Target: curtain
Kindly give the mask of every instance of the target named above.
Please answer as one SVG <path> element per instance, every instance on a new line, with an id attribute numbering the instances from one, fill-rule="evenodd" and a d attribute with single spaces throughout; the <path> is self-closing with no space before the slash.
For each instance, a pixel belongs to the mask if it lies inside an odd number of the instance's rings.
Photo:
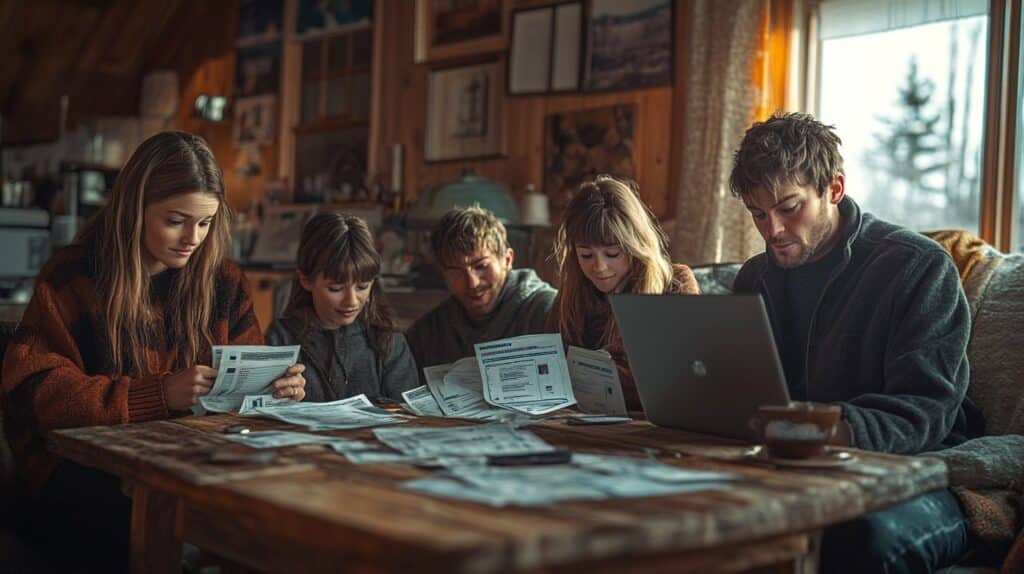
<path id="1" fill-rule="evenodd" d="M 681 148 L 679 188 L 677 194 L 675 230 L 672 243 L 674 260 L 691 265 L 733 261 L 742 262 L 765 247 L 741 200 L 731 195 L 727 186 L 734 152 L 751 122 L 767 117 L 785 102 L 793 27 L 793 0 L 694 0 L 682 4 L 689 9 L 692 25 L 686 44 L 684 134 Z"/>

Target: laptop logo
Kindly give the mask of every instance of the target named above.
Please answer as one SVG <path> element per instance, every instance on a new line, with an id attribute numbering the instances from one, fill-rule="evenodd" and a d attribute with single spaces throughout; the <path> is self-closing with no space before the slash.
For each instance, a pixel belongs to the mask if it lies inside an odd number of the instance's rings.
<path id="1" fill-rule="evenodd" d="M 691 363 L 691 369 L 695 376 L 699 377 L 703 377 L 707 375 L 707 370 L 706 366 L 703 361 L 696 360 Z"/>

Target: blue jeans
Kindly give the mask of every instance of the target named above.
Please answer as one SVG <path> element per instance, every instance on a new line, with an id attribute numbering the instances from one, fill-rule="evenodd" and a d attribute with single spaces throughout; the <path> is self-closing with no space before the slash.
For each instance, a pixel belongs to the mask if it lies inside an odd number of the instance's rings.
<path id="1" fill-rule="evenodd" d="M 965 555 L 969 549 L 966 517 L 955 495 L 947 489 L 924 495 L 893 507 L 826 528 L 823 535 L 821 553 L 821 572 L 828 574 L 837 573 L 926 573 L 955 563 Z"/>

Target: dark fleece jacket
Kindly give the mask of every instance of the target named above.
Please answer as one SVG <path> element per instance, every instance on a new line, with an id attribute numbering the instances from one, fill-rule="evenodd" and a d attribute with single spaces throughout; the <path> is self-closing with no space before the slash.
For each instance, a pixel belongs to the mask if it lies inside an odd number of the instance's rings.
<path id="1" fill-rule="evenodd" d="M 165 340 L 166 329 L 155 329 L 156 339 L 149 350 L 150 366 L 155 374 L 143 376 L 113 374 L 105 343 L 102 312 L 90 252 L 82 246 L 73 245 L 56 252 L 42 269 L 35 283 L 34 294 L 4 355 L 2 374 L 2 395 L 3 419 L 14 457 L 18 477 L 31 492 L 38 492 L 60 460 L 45 449 L 45 433 L 54 429 L 138 422 L 168 418 L 170 414 L 164 396 L 164 378 L 171 373 L 176 355 L 174 341 Z M 221 266 L 216 281 L 212 331 L 214 344 L 262 344 L 263 338 L 254 313 L 250 293 L 243 274 L 236 264 L 226 261 Z M 151 300 L 159 315 L 175 271 L 170 269 L 154 279 Z"/>
<path id="2" fill-rule="evenodd" d="M 843 259 L 831 275 L 816 306 L 809 329 L 806 368 L 809 400 L 840 404 L 857 448 L 901 454 L 912 454 L 957 444 L 980 434 L 984 426 L 979 412 L 965 397 L 970 375 L 966 352 L 970 331 L 970 312 L 956 269 L 947 251 L 928 238 L 862 212 L 853 199 L 845 197 L 839 207 L 843 223 L 842 238 L 836 249 L 843 249 Z M 785 271 L 763 252 L 746 262 L 735 279 L 735 292 L 760 293 L 764 299 L 779 347 L 785 334 L 781 328 L 785 302 Z"/>

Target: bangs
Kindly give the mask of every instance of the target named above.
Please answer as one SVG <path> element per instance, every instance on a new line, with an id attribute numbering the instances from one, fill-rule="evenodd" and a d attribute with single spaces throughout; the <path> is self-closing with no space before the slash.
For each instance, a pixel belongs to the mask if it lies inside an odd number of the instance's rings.
<path id="1" fill-rule="evenodd" d="M 375 251 L 359 248 L 360 246 L 354 242 L 349 241 L 344 243 L 340 248 L 327 250 L 316 267 L 327 279 L 340 283 L 347 283 L 351 282 L 364 283 L 373 281 L 379 274 L 381 263 L 379 257 Z"/>
<path id="2" fill-rule="evenodd" d="M 616 226 L 606 210 L 599 209 L 588 211 L 566 222 L 566 237 L 573 244 L 584 244 L 593 246 L 620 245 L 619 235 L 616 231 Z"/>

